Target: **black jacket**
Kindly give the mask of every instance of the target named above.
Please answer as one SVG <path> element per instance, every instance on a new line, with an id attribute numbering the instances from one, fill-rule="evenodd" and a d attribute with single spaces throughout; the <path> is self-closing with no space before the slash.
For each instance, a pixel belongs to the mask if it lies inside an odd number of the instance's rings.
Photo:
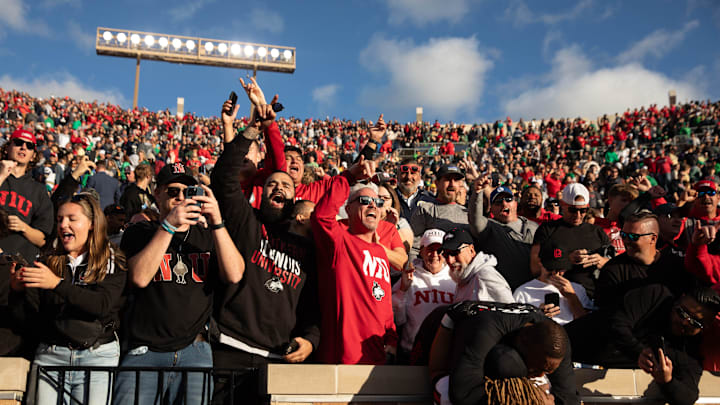
<path id="1" fill-rule="evenodd" d="M 34 288 L 27 288 L 24 293 L 13 292 L 10 297 L 14 315 L 24 322 L 32 322 L 39 341 L 65 346 L 69 345 L 73 335 L 73 329 L 64 330 L 69 336 L 65 335 L 58 329 L 57 324 L 65 320 L 78 320 L 88 322 L 99 321 L 103 328 L 98 337 L 99 340 L 110 340 L 118 329 L 120 324 L 120 310 L 125 301 L 125 288 L 127 276 L 125 257 L 118 249 L 114 247 L 109 261 L 105 278 L 101 281 L 88 284 L 83 281 L 84 275 L 88 265 L 87 258 L 72 271 L 70 264 L 65 267 L 62 280 L 55 289 L 49 290 Z"/>
<path id="2" fill-rule="evenodd" d="M 486 356 L 497 343 L 513 344 L 507 341 L 509 337 L 528 323 L 533 323 L 548 319 L 542 314 L 535 311 L 512 309 L 511 305 L 506 306 L 509 310 L 502 309 L 503 305 L 497 305 L 498 310 L 482 310 L 459 322 L 456 319 L 453 340 L 453 352 L 451 358 L 451 368 L 449 392 L 452 403 L 456 405 L 471 404 L 479 404 L 485 399 L 484 380 L 484 369 Z M 551 385 L 551 391 L 555 398 L 556 404 L 580 404 L 576 389 L 570 350 L 568 346 L 568 350 L 559 367 L 552 373 L 548 375 Z"/>
<path id="3" fill-rule="evenodd" d="M 215 316 L 220 332 L 253 347 L 281 354 L 293 337 L 304 337 L 317 348 L 319 341 L 319 307 L 317 301 L 317 275 L 312 241 L 288 232 L 288 224 L 269 225 L 262 222 L 259 211 L 253 209 L 244 194 L 239 179 L 239 170 L 249 146 L 249 141 L 239 135 L 233 142 L 227 144 L 212 173 L 212 186 L 229 233 L 245 261 L 246 269 L 240 283 L 220 286 L 215 303 Z"/>

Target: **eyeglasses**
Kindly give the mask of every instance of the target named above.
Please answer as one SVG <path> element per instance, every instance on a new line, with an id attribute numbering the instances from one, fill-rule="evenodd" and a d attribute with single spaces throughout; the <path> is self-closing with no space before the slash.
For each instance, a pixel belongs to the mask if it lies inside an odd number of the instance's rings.
<path id="1" fill-rule="evenodd" d="M 401 165 L 400 168 L 400 172 L 403 173 L 408 173 L 410 172 L 415 173 L 419 173 L 421 168 L 415 165 Z"/>
<path id="2" fill-rule="evenodd" d="M 656 235 L 653 233 L 645 233 L 641 234 L 633 233 L 629 233 L 622 231 L 620 231 L 620 235 L 622 239 L 626 239 L 634 242 L 638 241 L 640 237 L 650 235 Z"/>
<path id="3" fill-rule="evenodd" d="M 509 203 L 513 201 L 514 201 L 514 197 L 510 196 L 507 196 L 503 197 L 498 197 L 493 200 L 492 204 L 500 203 L 501 202 L 505 202 Z"/>
<path id="4" fill-rule="evenodd" d="M 717 192 L 714 190 L 704 190 L 698 192 L 698 197 L 708 196 L 712 197 L 715 196 Z"/>
<path id="5" fill-rule="evenodd" d="M 457 250 L 450 250 L 444 249 L 442 252 L 442 256 L 447 258 L 448 257 L 455 257 L 459 255 L 462 251 L 464 249 L 470 246 L 471 245 L 465 244 L 456 249 Z"/>
<path id="6" fill-rule="evenodd" d="M 171 198 L 177 198 L 183 191 L 184 190 L 178 187 L 167 187 L 166 194 Z"/>
<path id="7" fill-rule="evenodd" d="M 703 329 L 703 323 L 695 318 L 685 310 L 682 306 L 679 305 L 674 307 L 674 309 L 678 316 L 689 323 L 692 328 L 699 329 Z"/>
<path id="8" fill-rule="evenodd" d="M 584 208 L 568 207 L 568 211 L 572 214 L 576 214 L 578 213 L 585 214 L 588 212 L 589 208 Z"/>
<path id="9" fill-rule="evenodd" d="M 557 201 L 552 201 L 547 204 L 554 206 L 559 206 L 559 202 Z"/>
<path id="10" fill-rule="evenodd" d="M 28 150 L 34 150 L 36 145 L 30 142 L 24 141 L 22 139 L 16 138 L 11 141 L 13 141 L 13 145 L 17 147 L 21 147 L 24 144 Z"/>
<path id="11" fill-rule="evenodd" d="M 383 207 L 385 201 L 381 198 L 375 198 L 368 196 L 360 196 L 350 202 L 354 202 L 356 201 L 361 205 L 365 205 L 365 206 L 369 205 L 374 202 L 375 206 L 379 208 Z"/>

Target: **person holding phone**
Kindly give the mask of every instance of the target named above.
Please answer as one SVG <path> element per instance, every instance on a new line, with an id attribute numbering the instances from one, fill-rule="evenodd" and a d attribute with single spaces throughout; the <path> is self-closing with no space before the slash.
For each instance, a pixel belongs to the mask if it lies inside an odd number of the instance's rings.
<path id="1" fill-rule="evenodd" d="M 213 368 L 213 359 L 207 331 L 212 310 L 213 283 L 217 278 L 229 284 L 235 275 L 244 271 L 245 263 L 227 231 L 218 204 L 210 188 L 201 185 L 202 195 L 195 188 L 192 197 L 188 197 L 187 189 L 198 185 L 182 163 L 173 163 L 164 167 L 157 176 L 157 187 L 154 194 L 160 210 L 160 221 L 144 221 L 133 224 L 124 232 L 121 246 L 127 254 L 130 280 L 132 284 L 133 304 L 129 309 L 128 348 L 121 365 L 125 367 L 180 367 Z M 135 372 L 119 373 L 115 388 L 116 404 L 153 404 L 157 392 L 162 392 L 170 403 L 186 398 L 197 404 L 208 404 L 210 400 L 212 380 L 207 374 L 192 372 L 186 374 L 168 372 L 159 377 L 157 372 L 141 372 L 137 381 Z"/>
<path id="2" fill-rule="evenodd" d="M 57 216 L 57 237 L 54 249 L 44 258 L 23 266 L 15 265 L 11 272 L 11 286 L 18 294 L 14 303 L 21 318 L 32 324 L 41 343 L 36 350 L 33 365 L 38 366 L 117 366 L 120 358 L 120 347 L 116 332 L 119 328 L 120 309 L 125 301 L 126 268 L 124 254 L 108 241 L 106 233 L 106 220 L 97 200 L 90 193 L 79 193 L 60 205 Z M 110 403 L 112 390 L 109 372 L 96 372 L 73 371 L 64 373 L 64 385 L 59 385 L 60 375 L 57 371 L 38 374 L 37 404 L 56 404 L 59 392 L 65 392 L 63 403 L 70 403 L 69 394 L 81 403 L 92 404 Z"/>
<path id="3" fill-rule="evenodd" d="M 572 267 L 568 254 L 550 241 L 542 246 L 540 253 L 543 266 L 540 276 L 518 287 L 513 294 L 514 299 L 519 303 L 526 303 L 538 307 L 544 314 L 560 324 L 564 325 L 587 314 L 588 310 L 594 308 L 594 303 L 588 298 L 583 286 L 577 283 L 572 282 L 563 277 L 564 273 Z"/>

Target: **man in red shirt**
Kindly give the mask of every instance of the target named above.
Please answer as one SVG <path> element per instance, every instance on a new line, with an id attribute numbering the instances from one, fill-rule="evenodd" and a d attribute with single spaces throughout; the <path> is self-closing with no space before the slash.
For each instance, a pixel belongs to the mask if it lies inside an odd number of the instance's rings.
<path id="1" fill-rule="evenodd" d="M 379 207 L 385 202 L 379 198 L 374 185 L 358 185 L 351 191 L 347 179 L 342 176 L 335 176 L 327 193 L 320 199 L 311 218 L 313 233 L 318 252 L 319 296 L 322 308 L 321 341 L 317 352 L 319 361 L 331 364 L 386 364 L 388 356 L 395 356 L 398 337 L 393 318 L 389 261 L 385 250 L 378 242 L 377 230 L 380 219 Z M 341 225 L 336 219 L 339 209 L 347 200 L 346 209 L 348 216 L 348 229 Z"/>

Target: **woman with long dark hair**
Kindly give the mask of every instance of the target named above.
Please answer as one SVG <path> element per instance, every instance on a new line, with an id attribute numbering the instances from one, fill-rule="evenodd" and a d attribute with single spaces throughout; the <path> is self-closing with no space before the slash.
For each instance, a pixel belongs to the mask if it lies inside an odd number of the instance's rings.
<path id="1" fill-rule="evenodd" d="M 91 194 L 79 193 L 59 205 L 57 216 L 57 236 L 53 250 L 40 260 L 12 272 L 11 286 L 16 293 L 25 294 L 13 304 L 22 308 L 26 319 L 34 317 L 40 343 L 35 353 L 34 366 L 94 366 L 113 367 L 119 364 L 120 349 L 116 332 L 119 326 L 119 312 L 124 300 L 126 269 L 124 255 L 107 241 L 106 220 L 98 202 Z M 100 404 L 111 403 L 112 383 L 107 372 L 91 372 L 77 371 L 65 372 L 63 380 L 58 372 L 42 372 L 38 376 L 37 404 L 56 404 L 58 395 L 62 393 L 64 404 Z"/>

